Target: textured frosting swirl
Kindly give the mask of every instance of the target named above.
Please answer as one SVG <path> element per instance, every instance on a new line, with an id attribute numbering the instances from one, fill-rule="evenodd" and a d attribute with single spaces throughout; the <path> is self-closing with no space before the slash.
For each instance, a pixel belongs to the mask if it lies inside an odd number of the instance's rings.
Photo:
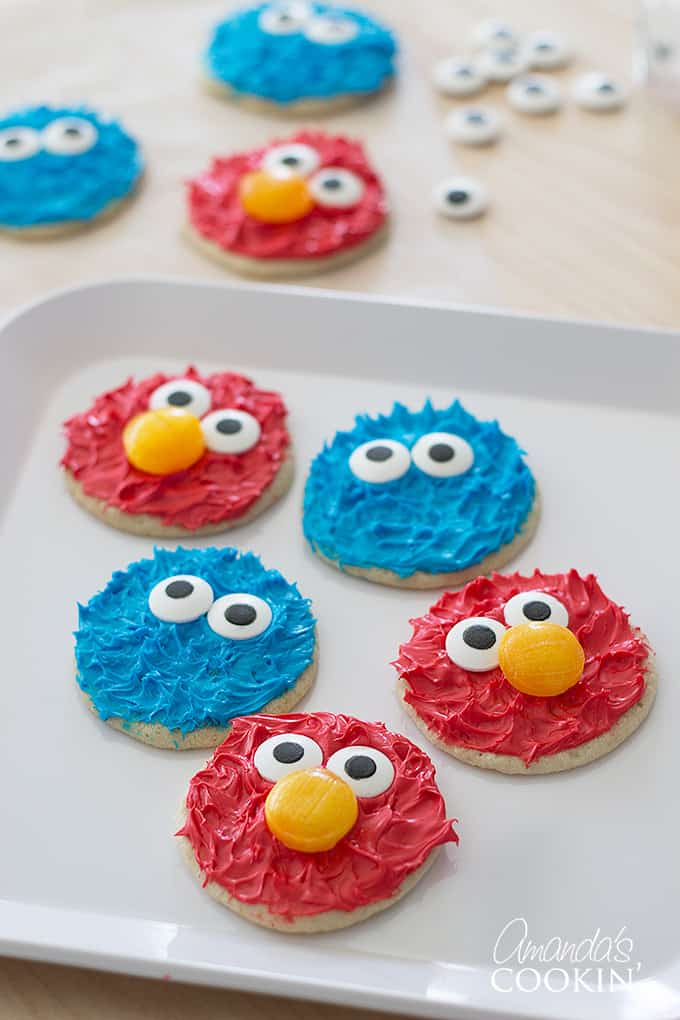
<path id="1" fill-rule="evenodd" d="M 311 546 L 338 563 L 364 568 L 381 567 L 406 577 L 417 571 L 440 573 L 461 570 L 480 561 L 516 536 L 532 507 L 535 491 L 534 479 L 515 440 L 501 431 L 497 422 L 480 422 L 456 401 L 444 410 L 435 410 L 429 401 L 416 413 L 396 402 L 388 415 L 359 416 L 352 431 L 339 431 L 313 460 L 304 495 L 304 532 Z M 451 477 L 432 477 L 412 465 L 402 477 L 379 486 L 356 478 L 348 466 L 349 456 L 358 446 L 371 440 L 394 439 L 411 448 L 419 437 L 432 432 L 449 432 L 459 435 L 473 447 L 474 463 L 466 473 Z"/>
<path id="2" fill-rule="evenodd" d="M 528 765 L 541 757 L 574 748 L 607 732 L 643 695 L 648 648 L 640 632 L 632 627 L 624 610 L 605 596 L 593 574 L 582 577 L 573 569 L 565 574 L 544 574 L 536 571 L 530 576 L 492 574 L 492 578 L 477 578 L 459 592 L 444 594 L 425 616 L 412 620 L 413 637 L 402 646 L 395 667 L 406 684 L 405 700 L 433 733 L 446 743 L 484 752 L 517 756 Z M 537 590 L 555 596 L 569 613 L 569 629 L 576 635 L 586 655 L 582 680 L 562 694 L 549 697 L 526 696 L 510 685 L 498 667 L 485 672 L 469 672 L 452 663 L 445 650 L 446 636 L 453 625 L 469 617 L 484 616 L 503 622 L 503 607 L 516 593 Z"/>
<path id="3" fill-rule="evenodd" d="M 435 769 L 427 755 L 403 736 L 391 733 L 380 723 L 367 723 L 348 716 L 327 713 L 299 714 L 276 716 L 258 715 L 235 720 L 227 740 L 218 748 L 210 761 L 191 781 L 186 800 L 187 820 L 178 834 L 187 836 L 206 882 L 215 882 L 242 903 L 265 905 L 271 913 L 290 919 L 336 910 L 348 911 L 391 897 L 407 876 L 422 864 L 436 846 L 459 840 L 446 815 L 444 800 L 435 782 Z M 395 769 L 394 783 L 383 793 L 371 798 L 358 798 L 359 817 L 349 833 L 330 852 L 306 853 L 289 849 L 271 835 L 264 818 L 264 802 L 273 784 L 261 776 L 253 762 L 255 750 L 267 737 L 290 733 L 304 734 L 316 741 L 322 749 L 324 764 L 337 749 L 353 745 L 373 746 L 388 756 Z"/>
<path id="4" fill-rule="evenodd" d="M 231 548 L 181 549 L 155 549 L 154 558 L 135 561 L 123 571 L 116 571 L 104 589 L 79 608 L 79 628 L 75 635 L 78 684 L 88 694 L 101 718 L 119 717 L 128 722 L 158 723 L 185 733 L 206 726 L 225 726 L 233 716 L 260 710 L 272 700 L 289 691 L 314 657 L 315 625 L 308 600 L 276 570 L 267 570 L 257 556 Z M 234 592 L 247 592 L 260 597 L 272 608 L 272 624 L 256 638 L 234 641 L 212 631 L 204 615 L 191 623 L 165 623 L 150 613 L 148 595 L 156 583 L 179 573 L 199 576 L 211 585 L 215 598 Z"/>

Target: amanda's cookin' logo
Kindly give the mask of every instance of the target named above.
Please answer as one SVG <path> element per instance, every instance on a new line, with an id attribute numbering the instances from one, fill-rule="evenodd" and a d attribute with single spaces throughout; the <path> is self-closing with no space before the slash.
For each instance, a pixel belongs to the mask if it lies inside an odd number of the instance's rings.
<path id="1" fill-rule="evenodd" d="M 611 936 L 599 930 L 577 942 L 571 942 L 555 934 L 542 943 L 530 939 L 528 921 L 523 917 L 516 917 L 507 923 L 501 931 L 494 946 L 491 983 L 494 990 L 504 993 L 515 991 L 527 993 L 543 990 L 556 993 L 568 990 L 579 992 L 602 992 L 629 985 L 638 977 L 641 969 L 641 962 L 634 960 L 634 943 L 624 926 Z"/>

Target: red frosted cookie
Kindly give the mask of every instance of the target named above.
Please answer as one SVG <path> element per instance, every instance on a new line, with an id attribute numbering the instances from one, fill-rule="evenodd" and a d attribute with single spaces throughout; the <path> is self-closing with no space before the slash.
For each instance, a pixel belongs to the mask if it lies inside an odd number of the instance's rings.
<path id="1" fill-rule="evenodd" d="M 248 378 L 228 371 L 203 376 L 191 366 L 179 376 L 158 373 L 138 382 L 128 379 L 120 388 L 99 395 L 88 409 L 64 423 L 68 446 L 62 460 L 69 490 L 80 505 L 114 527 L 140 535 L 170 537 L 211 534 L 251 520 L 288 490 L 293 475 L 285 404 L 278 393 L 257 389 Z"/>
<path id="2" fill-rule="evenodd" d="M 387 204 L 383 186 L 358 142 L 320 132 L 302 131 L 289 138 L 243 153 L 214 159 L 210 168 L 188 183 L 188 236 L 200 249 L 232 270 L 249 275 L 268 277 L 309 274 L 346 264 L 376 247 L 385 237 L 387 218 Z"/>
<path id="3" fill-rule="evenodd" d="M 466 763 L 507 773 L 544 773 L 571 769 L 606 754 L 632 733 L 647 716 L 657 690 L 653 656 L 642 633 L 630 623 L 626 612 L 603 593 L 594 575 L 582 577 L 573 569 L 566 574 L 500 575 L 475 579 L 459 592 L 444 594 L 425 616 L 411 621 L 414 636 L 401 647 L 397 662 L 400 695 L 409 714 L 435 744 Z"/>
<path id="4" fill-rule="evenodd" d="M 258 715 L 234 719 L 229 737 L 191 782 L 184 806 L 185 818 L 179 834 L 188 864 L 214 898 L 256 924 L 291 932 L 324 931 L 351 925 L 392 904 L 414 886 L 432 862 L 438 846 L 458 841 L 434 778 L 434 767 L 426 754 L 404 737 L 390 732 L 381 723 L 367 723 L 344 715 L 318 714 Z"/>

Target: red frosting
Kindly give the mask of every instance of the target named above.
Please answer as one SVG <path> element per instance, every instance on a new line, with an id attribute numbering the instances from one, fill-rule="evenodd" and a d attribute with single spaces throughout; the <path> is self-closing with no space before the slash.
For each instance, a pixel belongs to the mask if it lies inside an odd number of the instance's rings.
<path id="1" fill-rule="evenodd" d="M 229 737 L 217 750 L 207 766 L 192 778 L 186 801 L 187 819 L 179 834 L 188 837 L 206 882 L 216 882 L 240 902 L 265 905 L 271 913 L 292 919 L 333 910 L 348 911 L 390 897 L 409 874 L 419 867 L 437 845 L 459 840 L 446 816 L 444 800 L 434 781 L 434 767 L 426 754 L 404 737 L 389 732 L 381 723 L 369 724 L 344 715 L 319 713 L 276 716 L 256 715 L 235 719 Z M 321 745 L 325 763 L 334 751 L 350 745 L 367 745 L 387 754 L 396 770 L 392 786 L 373 798 L 358 798 L 359 816 L 351 831 L 330 851 L 306 853 L 289 849 L 271 834 L 264 819 L 264 803 L 273 783 L 261 777 L 253 762 L 254 751 L 269 736 L 290 733 L 305 734 Z"/>
<path id="2" fill-rule="evenodd" d="M 406 684 L 405 699 L 432 732 L 447 744 L 484 752 L 518 756 L 528 765 L 544 755 L 554 754 L 578 746 L 608 731 L 643 695 L 648 649 L 640 632 L 632 628 L 623 609 L 605 596 L 593 574 L 582 578 L 574 569 L 566 574 L 549 575 L 536 572 L 530 577 L 494 574 L 491 578 L 478 577 L 457 593 L 445 593 L 425 616 L 411 621 L 415 631 L 409 643 L 402 645 L 395 665 Z M 486 616 L 504 623 L 503 607 L 514 594 L 536 589 L 557 597 L 569 613 L 569 629 L 576 635 L 585 653 L 584 674 L 577 684 L 562 694 L 551 697 L 535 697 L 521 693 L 510 685 L 498 667 L 486 672 L 469 672 L 452 663 L 445 650 L 445 638 L 453 625 L 472 616 Z"/>
<path id="3" fill-rule="evenodd" d="M 258 259 L 295 259 L 316 258 L 340 252 L 366 240 L 385 222 L 387 209 L 382 183 L 370 165 L 360 144 L 341 137 L 329 136 L 320 132 L 301 131 L 290 138 L 276 140 L 267 146 L 229 157 L 214 159 L 210 169 L 188 183 L 188 210 L 191 225 L 202 237 L 227 251 Z M 303 218 L 290 224 L 268 224 L 257 221 L 245 212 L 239 199 L 239 183 L 244 174 L 259 168 L 264 154 L 272 147 L 283 143 L 303 143 L 315 149 L 320 157 L 319 169 L 332 166 L 352 171 L 364 181 L 365 190 L 359 202 L 351 208 L 331 208 L 317 205 Z"/>
<path id="4" fill-rule="evenodd" d="M 64 426 L 69 446 L 61 462 L 81 484 L 85 493 L 131 514 L 145 513 L 160 517 L 164 525 L 179 525 L 192 530 L 214 523 L 238 518 L 245 514 L 271 483 L 278 472 L 290 441 L 285 424 L 286 408 L 279 394 L 256 389 L 247 377 L 228 372 L 202 376 L 191 366 L 179 375 L 156 374 L 137 383 L 130 379 L 119 388 L 98 396 L 88 410 L 69 419 Z M 192 379 L 204 385 L 212 395 L 211 411 L 223 408 L 239 409 L 254 415 L 261 427 L 261 437 L 253 448 L 239 455 L 217 453 L 207 450 L 200 460 L 188 469 L 165 476 L 150 475 L 133 467 L 127 460 L 122 443 L 123 428 L 131 418 L 148 409 L 150 396 L 157 387 L 173 379 Z"/>

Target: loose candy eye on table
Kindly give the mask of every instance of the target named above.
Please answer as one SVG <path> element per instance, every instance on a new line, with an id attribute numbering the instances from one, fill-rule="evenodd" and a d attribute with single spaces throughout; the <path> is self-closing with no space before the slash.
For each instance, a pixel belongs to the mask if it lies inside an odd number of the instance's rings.
<path id="1" fill-rule="evenodd" d="M 440 214 L 448 218 L 462 220 L 467 220 L 479 217 L 486 212 L 489 202 L 488 194 L 485 187 L 478 181 L 472 178 L 459 176 L 448 178 L 435 187 L 433 194 L 434 206 Z"/>
<path id="2" fill-rule="evenodd" d="M 453 111 L 447 118 L 445 126 L 447 135 L 454 141 L 467 145 L 487 145 L 497 141 L 501 134 L 501 120 L 496 111 L 488 107 L 467 107 Z"/>
<path id="3" fill-rule="evenodd" d="M 520 112 L 530 114 L 547 114 L 556 112 L 561 106 L 561 91 L 559 85 L 552 79 L 544 75 L 533 75 L 519 78 L 509 84 L 507 91 L 507 98 L 510 105 Z"/>

